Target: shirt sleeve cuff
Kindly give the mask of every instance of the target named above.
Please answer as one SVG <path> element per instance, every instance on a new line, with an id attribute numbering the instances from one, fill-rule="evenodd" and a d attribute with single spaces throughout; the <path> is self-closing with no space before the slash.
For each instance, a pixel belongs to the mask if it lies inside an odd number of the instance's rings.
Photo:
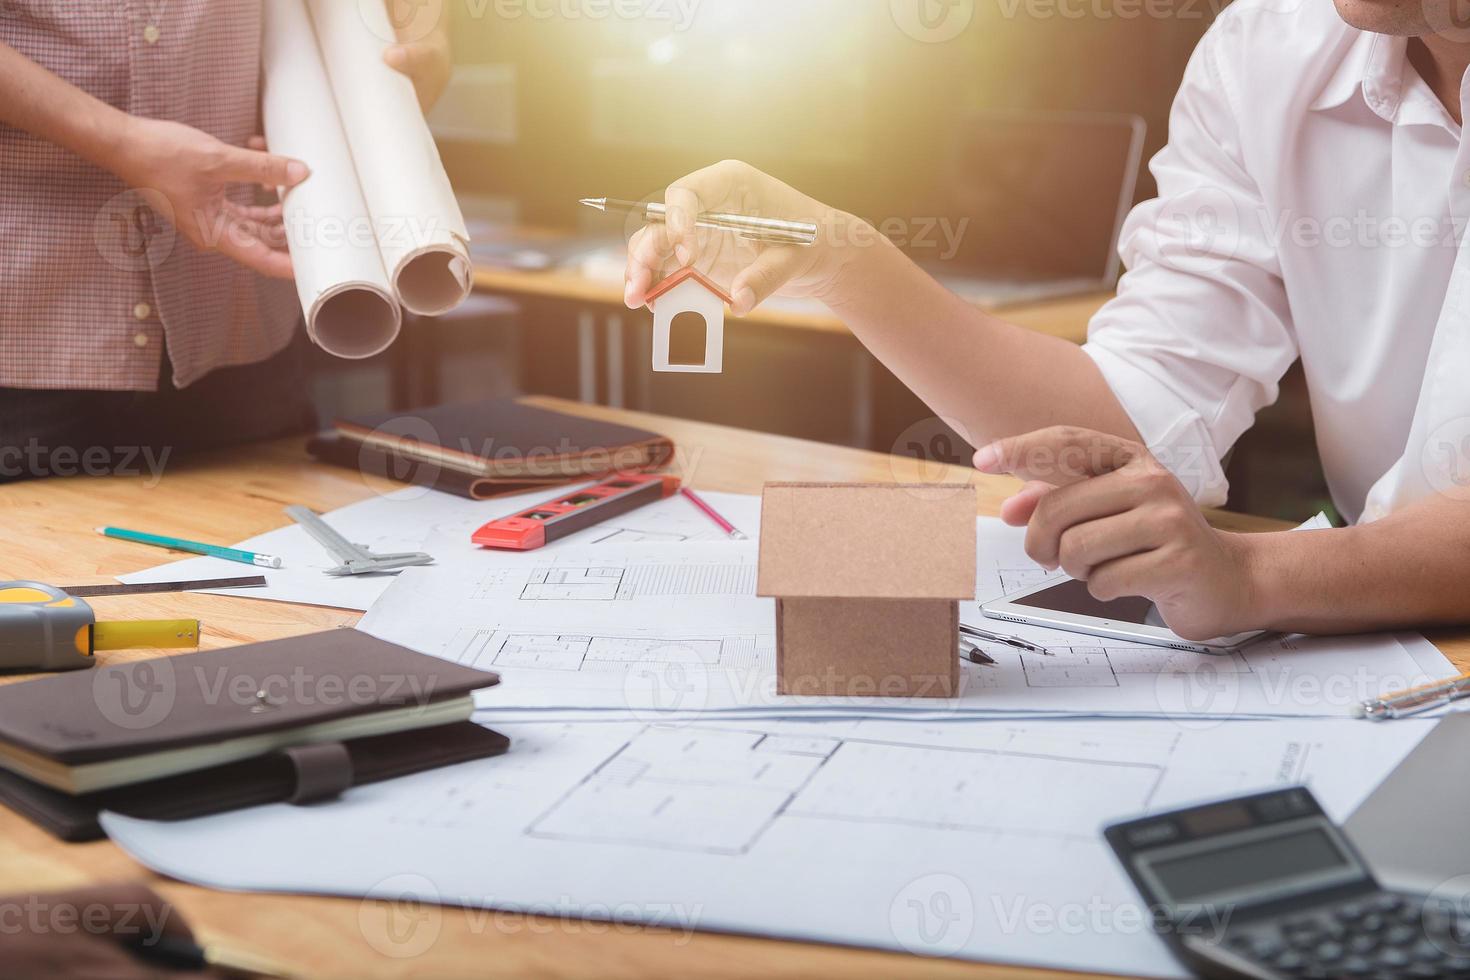
<path id="1" fill-rule="evenodd" d="M 1200 506 L 1213 507 L 1224 505 L 1227 496 L 1228 484 L 1208 426 L 1193 408 L 1162 383 L 1122 355 L 1093 341 L 1082 347 L 1092 358 L 1155 458 L 1178 477 Z"/>

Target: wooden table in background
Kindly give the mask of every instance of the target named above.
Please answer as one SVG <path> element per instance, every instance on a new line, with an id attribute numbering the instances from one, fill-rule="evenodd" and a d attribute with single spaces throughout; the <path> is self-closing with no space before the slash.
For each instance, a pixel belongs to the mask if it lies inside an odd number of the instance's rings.
<path id="1" fill-rule="evenodd" d="M 701 933 L 688 937 L 655 928 L 633 930 L 583 922 L 445 909 L 421 911 L 437 923 L 438 937 L 423 954 L 399 960 L 377 951 L 368 939 L 384 935 L 387 907 L 354 899 L 225 893 L 158 878 L 107 842 L 64 845 L 9 811 L 0 810 L 0 893 L 65 889 L 100 880 L 145 879 L 199 929 L 236 946 L 255 949 L 308 977 L 739 977 L 798 978 L 836 976 L 882 980 L 895 976 L 1063 978 L 1078 975 L 903 957 L 895 954 Z M 160 551 L 100 537 L 92 528 L 101 523 L 167 529 L 194 540 L 235 541 L 282 526 L 284 506 L 303 503 L 323 512 L 390 489 L 395 485 L 309 462 L 298 439 L 201 457 L 170 468 L 155 487 L 138 478 L 46 480 L 0 487 L 0 578 L 27 578 L 76 585 L 150 567 L 166 558 Z M 975 482 L 980 513 L 994 513 L 1013 482 L 897 457 L 703 424 L 536 397 L 537 405 L 651 428 L 675 438 L 688 469 L 682 475 L 699 489 L 757 493 L 768 480 Z M 214 595 L 185 594 L 92 599 L 102 618 L 201 618 L 207 649 L 355 624 L 356 612 Z M 1470 635 L 1434 638 L 1459 665 L 1470 665 Z M 1256 519 L 1219 515 L 1220 525 L 1247 530 L 1277 526 Z"/>
<path id="2" fill-rule="evenodd" d="M 652 344 L 644 321 L 651 324 L 651 314 L 628 311 L 624 305 L 621 285 L 568 270 L 534 272 L 480 265 L 475 272 L 476 289 L 517 300 L 552 302 L 566 307 L 576 326 L 576 391 L 579 402 L 648 410 L 655 408 L 645 389 L 626 385 L 624 364 L 648 360 Z M 1066 297 L 1008 305 L 994 311 L 997 316 L 1023 327 L 1081 344 L 1086 340 L 1088 322 L 1112 293 L 1094 292 Z M 727 324 L 727 344 L 745 328 L 769 329 L 825 337 L 851 338 L 846 324 L 826 311 L 783 308 L 777 300 Z M 852 400 L 847 444 L 868 447 L 879 424 L 875 409 L 876 359 L 854 338 L 849 339 Z"/>

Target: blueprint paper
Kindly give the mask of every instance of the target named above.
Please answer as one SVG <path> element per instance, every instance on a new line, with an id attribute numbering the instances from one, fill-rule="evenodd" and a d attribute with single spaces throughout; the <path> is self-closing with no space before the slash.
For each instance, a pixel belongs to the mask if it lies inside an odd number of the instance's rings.
<path id="1" fill-rule="evenodd" d="M 400 331 L 402 314 L 387 274 L 311 21 L 302 0 L 267 0 L 263 9 L 262 44 L 262 117 L 267 145 L 272 153 L 305 161 L 313 173 L 306 180 L 282 195 L 283 220 L 308 333 L 312 340 L 334 354 L 353 357 L 371 356 L 387 348 Z"/>
<path id="2" fill-rule="evenodd" d="M 962 662 L 961 693 L 956 699 L 801 697 L 776 695 L 774 601 L 755 596 L 756 544 L 686 544 L 677 548 L 611 543 L 521 555 L 489 555 L 475 565 L 406 570 L 358 625 L 366 632 L 432 655 L 500 673 L 505 683 L 481 695 L 480 707 L 495 710 L 753 711 L 757 714 L 850 711 L 870 715 L 918 713 L 930 717 L 979 711 L 1199 718 L 1210 724 L 1222 717 L 1341 717 L 1366 698 L 1455 674 L 1454 667 L 1438 652 L 1412 654 L 1391 635 L 1268 638 L 1229 655 L 1203 654 L 982 619 L 977 604 L 961 603 L 961 619 L 1014 633 L 1047 647 L 1050 657 L 999 644 L 977 644 L 998 663 L 990 668 Z M 1024 530 L 980 518 L 977 588 L 981 601 L 1015 590 L 1047 574 L 1024 555 Z"/>
<path id="3" fill-rule="evenodd" d="M 155 871 L 211 887 L 405 899 L 857 945 L 927 954 L 1143 976 L 1178 976 L 1179 968 L 1149 929 L 1149 916 L 1099 836 L 1105 823 L 1198 802 L 1304 782 L 1334 818 L 1343 820 L 1428 731 L 1428 722 L 1370 726 L 1345 720 L 1238 722 L 1195 732 L 1165 721 L 1064 722 L 925 725 L 880 721 L 496 726 L 513 740 L 510 754 L 350 790 L 337 803 L 314 807 L 275 805 L 181 822 L 153 823 L 104 814 L 103 826 L 116 843 Z M 464 909 L 434 908 L 431 916 L 469 915 Z"/>
<path id="4" fill-rule="evenodd" d="M 467 230 L 410 81 L 383 62 L 383 52 L 395 36 L 385 4 L 266 0 L 262 25 L 262 118 L 269 151 L 302 160 L 312 169 L 310 178 L 283 194 L 283 218 L 308 332 L 314 341 L 337 357 L 366 358 L 385 350 L 400 332 L 403 309 L 426 316 L 447 313 L 467 298 L 472 282 Z"/>
<path id="5" fill-rule="evenodd" d="M 411 312 L 431 316 L 446 313 L 468 297 L 472 284 L 468 231 L 410 79 L 384 63 L 383 52 L 396 37 L 385 3 L 306 0 L 326 68 L 390 281 L 400 302 Z"/>
<path id="6" fill-rule="evenodd" d="M 434 556 L 439 566 L 456 569 L 453 574 L 474 576 L 504 560 L 497 554 L 472 544 L 470 534 L 486 522 L 518 512 L 567 491 L 567 487 L 480 502 L 415 486 L 368 498 L 323 515 L 329 524 L 353 541 L 380 552 L 424 551 Z M 393 581 L 394 575 L 334 577 L 324 573 L 336 564 L 322 547 L 293 522 L 238 543 L 234 546 L 283 558 L 283 569 L 252 568 L 251 574 L 264 574 L 267 588 L 222 591 L 229 595 L 366 611 Z M 634 543 L 678 544 L 728 541 L 723 531 L 680 495 L 641 508 L 554 543 L 537 554 L 550 554 L 559 549 Z M 178 581 L 241 575 L 242 564 L 199 556 L 117 577 L 124 583 Z M 751 535 L 758 534 L 760 497 L 707 491 L 701 495 L 730 521 Z"/>

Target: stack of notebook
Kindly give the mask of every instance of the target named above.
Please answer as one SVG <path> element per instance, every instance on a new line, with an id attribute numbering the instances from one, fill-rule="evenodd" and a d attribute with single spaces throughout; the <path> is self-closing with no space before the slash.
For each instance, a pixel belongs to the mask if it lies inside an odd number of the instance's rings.
<path id="1" fill-rule="evenodd" d="M 532 491 L 577 481 L 598 479 L 613 473 L 656 469 L 669 461 L 674 447 L 668 438 L 644 430 L 528 406 L 506 398 L 473 403 L 336 420 L 332 431 L 310 441 L 308 451 L 318 459 L 371 474 L 423 485 L 475 499 Z"/>
<path id="2" fill-rule="evenodd" d="M 506 752 L 508 739 L 471 722 L 473 691 L 498 684 L 498 676 L 427 656 L 353 630 L 343 629 L 283 640 L 67 673 L 0 687 L 0 801 L 67 841 L 101 837 L 97 814 L 104 809 L 148 819 L 178 819 L 273 802 L 313 803 L 331 799 L 350 787 Z"/>

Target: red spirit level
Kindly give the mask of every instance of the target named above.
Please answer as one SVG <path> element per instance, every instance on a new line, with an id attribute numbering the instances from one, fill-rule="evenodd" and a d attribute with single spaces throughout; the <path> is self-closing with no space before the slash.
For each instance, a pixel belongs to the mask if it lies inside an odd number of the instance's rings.
<path id="1" fill-rule="evenodd" d="M 495 549 L 521 551 L 535 550 L 551 542 L 677 493 L 680 485 L 677 477 L 639 474 L 619 474 L 603 483 L 545 503 L 518 514 L 490 522 L 471 535 L 475 544 Z"/>

